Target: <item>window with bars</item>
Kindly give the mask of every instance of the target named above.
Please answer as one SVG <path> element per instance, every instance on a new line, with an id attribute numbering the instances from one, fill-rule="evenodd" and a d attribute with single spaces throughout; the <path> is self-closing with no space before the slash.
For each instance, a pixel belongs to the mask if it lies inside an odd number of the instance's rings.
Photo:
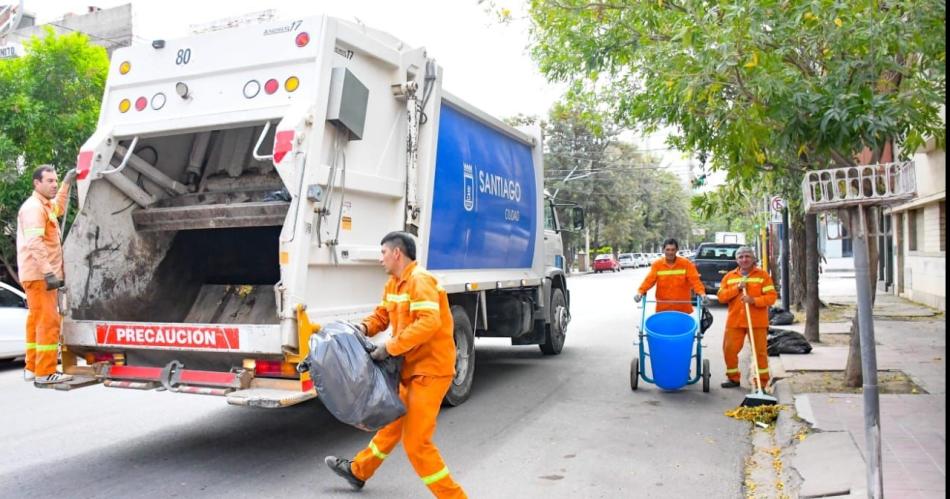
<path id="1" fill-rule="evenodd" d="M 919 251 L 923 250 L 924 210 L 920 209 L 907 211 L 907 249 L 911 251 Z"/>
<path id="2" fill-rule="evenodd" d="M 938 203 L 939 219 L 939 245 L 940 251 L 945 251 L 946 232 L 945 229 L 945 201 L 941 201 Z"/>

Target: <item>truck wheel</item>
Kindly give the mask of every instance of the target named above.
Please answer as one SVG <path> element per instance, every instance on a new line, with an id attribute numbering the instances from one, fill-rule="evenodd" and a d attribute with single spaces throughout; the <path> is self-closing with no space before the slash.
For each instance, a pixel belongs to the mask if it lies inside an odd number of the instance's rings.
<path id="1" fill-rule="evenodd" d="M 456 349 L 456 374 L 449 389 L 444 398 L 444 404 L 450 406 L 458 406 L 467 400 L 471 393 L 475 365 L 474 348 L 474 332 L 468 316 L 461 306 L 452 306 L 451 308 L 454 325 L 453 335 Z"/>
<path id="2" fill-rule="evenodd" d="M 566 336 L 566 331 L 569 320 L 569 313 L 563 291 L 556 287 L 552 292 L 550 307 L 551 313 L 550 325 L 546 329 L 544 341 L 539 346 L 544 355 L 557 355 L 562 351 Z"/>

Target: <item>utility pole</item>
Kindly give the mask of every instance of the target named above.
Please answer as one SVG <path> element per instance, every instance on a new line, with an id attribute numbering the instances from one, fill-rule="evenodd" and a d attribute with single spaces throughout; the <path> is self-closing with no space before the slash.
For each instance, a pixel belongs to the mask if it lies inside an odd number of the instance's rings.
<path id="1" fill-rule="evenodd" d="M 790 312 L 790 282 L 789 274 L 790 256 L 789 217 L 788 208 L 786 204 L 782 209 L 781 251 L 782 255 L 781 280 L 781 290 L 783 303 L 783 307 L 786 312 Z"/>
<path id="2" fill-rule="evenodd" d="M 904 162 L 831 169 L 807 172 L 802 184 L 805 212 L 809 214 L 832 210 L 847 211 L 850 236 L 853 242 L 857 305 L 857 315 L 860 343 L 863 386 L 863 396 L 867 465 L 867 497 L 878 499 L 883 498 L 883 478 L 881 452 L 881 435 L 876 354 L 873 317 L 873 297 L 871 293 L 869 250 L 868 241 L 879 234 L 870 233 L 868 219 L 869 213 L 880 213 L 881 207 L 912 198 L 917 193 L 913 162 Z M 837 179 L 832 183 L 826 179 Z"/>

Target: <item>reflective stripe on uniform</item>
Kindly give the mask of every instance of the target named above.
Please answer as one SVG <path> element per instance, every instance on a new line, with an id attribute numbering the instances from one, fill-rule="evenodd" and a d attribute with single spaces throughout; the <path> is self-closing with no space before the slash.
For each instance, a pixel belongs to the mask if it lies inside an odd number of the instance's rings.
<path id="1" fill-rule="evenodd" d="M 45 228 L 26 228 L 23 233 L 27 236 L 34 236 L 38 235 L 41 236 L 45 233 Z"/>
<path id="2" fill-rule="evenodd" d="M 57 350 L 58 346 L 58 344 L 37 344 L 35 348 L 38 352 L 55 351 Z"/>
<path id="3" fill-rule="evenodd" d="M 386 294 L 386 301 L 394 303 L 407 302 L 411 299 L 408 294 Z"/>
<path id="4" fill-rule="evenodd" d="M 32 343 L 28 342 L 27 344 L 26 342 L 26 350 L 35 350 L 37 345 L 36 343 Z"/>
<path id="5" fill-rule="evenodd" d="M 726 371 L 725 371 L 727 374 L 739 372 L 739 368 L 733 368 L 731 369 L 726 369 Z"/>
<path id="6" fill-rule="evenodd" d="M 369 445 L 369 448 L 375 456 L 381 460 L 385 460 L 388 456 L 388 454 L 381 452 L 375 444 L 375 443 L 371 441 Z"/>
<path id="7" fill-rule="evenodd" d="M 435 473 L 421 478 L 425 485 L 429 485 L 446 477 L 449 475 L 449 471 L 447 467 L 443 467 L 441 470 Z"/>
<path id="8" fill-rule="evenodd" d="M 759 374 L 767 373 L 769 372 L 769 368 L 761 368 L 757 370 Z"/>
<path id="9" fill-rule="evenodd" d="M 427 301 L 419 301 L 417 302 L 412 302 L 411 301 L 409 311 L 427 310 L 439 310 L 439 305 L 437 302 Z"/>
<path id="10" fill-rule="evenodd" d="M 665 270 L 657 271 L 657 275 L 659 276 L 674 275 L 685 275 L 686 273 L 686 269 L 674 269 L 672 270 Z"/>
<path id="11" fill-rule="evenodd" d="M 766 292 L 771 291 L 775 289 L 773 285 L 769 285 L 762 288 L 762 292 Z"/>
<path id="12" fill-rule="evenodd" d="M 763 283 L 765 278 L 745 278 L 739 277 L 741 278 L 733 278 L 728 280 L 726 284 L 733 284 L 745 281 L 745 282 L 758 283 Z"/>

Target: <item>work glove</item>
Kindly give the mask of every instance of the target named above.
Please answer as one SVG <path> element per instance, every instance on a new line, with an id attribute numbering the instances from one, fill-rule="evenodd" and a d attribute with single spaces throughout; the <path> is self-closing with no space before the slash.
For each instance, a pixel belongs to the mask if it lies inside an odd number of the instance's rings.
<path id="1" fill-rule="evenodd" d="M 388 351 L 384 345 L 377 345 L 375 349 L 370 353 L 371 358 L 375 361 L 380 362 L 390 357 Z"/>
<path id="2" fill-rule="evenodd" d="M 640 302 L 642 299 L 643 298 L 641 294 L 640 295 L 639 293 L 634 296 L 634 301 L 636 302 Z"/>
<path id="3" fill-rule="evenodd" d="M 708 306 L 710 302 L 708 295 L 702 295 L 701 300 L 702 305 L 704 306 Z"/>
<path id="4" fill-rule="evenodd" d="M 64 286 L 64 280 L 58 279 L 54 273 L 48 273 L 44 275 L 44 279 L 46 283 L 46 290 L 54 290 L 60 288 Z"/>
<path id="5" fill-rule="evenodd" d="M 62 181 L 65 184 L 70 184 L 70 185 L 74 184 L 76 179 L 77 173 L 75 168 L 68 170 Z"/>

